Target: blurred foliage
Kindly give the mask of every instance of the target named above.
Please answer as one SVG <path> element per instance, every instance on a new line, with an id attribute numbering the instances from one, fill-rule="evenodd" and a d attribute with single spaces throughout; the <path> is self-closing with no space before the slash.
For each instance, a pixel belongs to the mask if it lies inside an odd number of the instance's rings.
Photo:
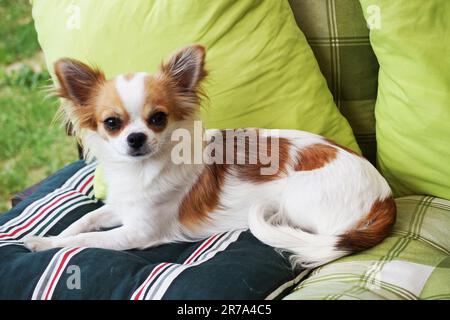
<path id="1" fill-rule="evenodd" d="M 49 96 L 45 89 L 51 84 L 49 73 L 41 68 L 36 68 L 36 65 L 43 65 L 39 54 L 40 49 L 37 40 L 31 16 L 31 7 L 28 0 L 0 0 L 0 152 L 0 212 L 6 211 L 10 205 L 10 198 L 16 193 L 38 182 L 61 167 L 77 158 L 76 146 L 73 138 L 66 135 L 64 129 L 60 127 L 59 123 L 51 123 L 58 107 L 57 99 Z"/>
<path id="2" fill-rule="evenodd" d="M 9 64 L 19 60 L 33 56 L 39 49 L 39 45 L 37 41 L 37 36 L 31 14 L 31 7 L 28 0 L 0 0 L 0 64 Z"/>
<path id="3" fill-rule="evenodd" d="M 50 84 L 50 73 L 46 70 L 37 72 L 32 69 L 29 65 L 22 64 L 18 70 L 13 70 L 8 74 L 3 71 L 0 77 L 0 85 L 3 84 L 6 86 L 17 86 L 24 87 L 30 89 L 38 89 L 44 83 Z"/>

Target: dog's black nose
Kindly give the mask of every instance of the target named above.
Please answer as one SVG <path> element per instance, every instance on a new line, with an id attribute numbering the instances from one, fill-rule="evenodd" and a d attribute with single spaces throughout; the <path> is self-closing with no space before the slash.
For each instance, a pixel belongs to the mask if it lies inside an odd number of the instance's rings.
<path id="1" fill-rule="evenodd" d="M 144 143 L 146 142 L 147 138 L 146 134 L 142 133 L 133 133 L 129 135 L 128 135 L 127 139 L 128 145 L 132 148 L 137 149 L 143 146 Z"/>

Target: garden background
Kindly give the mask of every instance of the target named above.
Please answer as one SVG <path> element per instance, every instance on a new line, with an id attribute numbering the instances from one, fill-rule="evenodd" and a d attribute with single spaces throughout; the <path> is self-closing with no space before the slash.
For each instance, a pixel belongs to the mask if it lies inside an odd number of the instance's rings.
<path id="1" fill-rule="evenodd" d="M 66 164 L 77 159 L 77 149 L 74 139 L 66 134 L 64 129 L 58 121 L 53 121 L 58 105 L 58 100 L 54 97 L 50 97 L 45 89 L 51 83 L 37 39 L 31 14 L 31 6 L 28 0 L 0 0 L 0 153 L 0 213 L 10 209 L 10 198 L 16 193 L 36 183 Z"/>

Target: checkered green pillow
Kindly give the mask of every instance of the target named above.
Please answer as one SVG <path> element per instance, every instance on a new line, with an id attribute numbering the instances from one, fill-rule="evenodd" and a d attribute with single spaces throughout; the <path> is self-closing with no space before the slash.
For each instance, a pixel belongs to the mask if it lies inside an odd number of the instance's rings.
<path id="1" fill-rule="evenodd" d="M 450 201 L 428 196 L 408 196 L 396 200 L 398 211 L 398 218 L 392 235 L 379 245 L 361 253 L 343 258 L 314 270 L 311 275 L 296 288 L 286 299 L 450 299 L 450 238 L 447 233 L 450 228 Z"/>
<path id="2" fill-rule="evenodd" d="M 360 3 L 356 0 L 289 0 L 290 4 L 295 16 L 297 23 L 305 35 L 316 57 L 337 105 L 341 112 L 348 120 L 356 137 L 358 143 L 365 157 L 375 164 L 376 154 L 375 124 L 374 111 L 375 102 L 377 95 L 377 82 L 379 66 L 369 41 L 369 31 L 366 25 Z"/>

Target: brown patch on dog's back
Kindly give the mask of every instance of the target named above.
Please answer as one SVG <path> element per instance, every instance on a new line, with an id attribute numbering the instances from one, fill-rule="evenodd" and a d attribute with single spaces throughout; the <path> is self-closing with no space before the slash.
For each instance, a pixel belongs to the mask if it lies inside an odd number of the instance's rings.
<path id="1" fill-rule="evenodd" d="M 272 156 L 277 158 L 278 168 L 276 172 L 272 174 L 262 175 L 262 169 L 266 168 L 266 169 L 270 168 L 271 164 L 263 164 L 259 156 L 259 143 L 260 139 L 258 139 L 258 155 L 256 164 L 250 164 L 247 150 L 251 147 L 246 143 L 246 164 L 241 164 L 237 163 L 234 167 L 238 173 L 239 178 L 256 183 L 262 183 L 275 180 L 281 178 L 286 171 L 286 167 L 289 159 L 289 152 L 291 144 L 287 138 L 278 138 L 268 137 L 267 142 L 267 157 L 272 158 Z M 278 144 L 278 152 L 272 149 L 272 143 L 274 139 L 277 139 L 276 143 Z M 234 154 L 237 154 L 236 150 Z"/>
<path id="2" fill-rule="evenodd" d="M 297 163 L 294 168 L 297 171 L 310 171 L 322 168 L 327 164 L 333 161 L 336 157 L 338 152 L 336 148 L 330 145 L 320 143 L 316 143 L 306 147 L 298 151 L 298 156 Z"/>
<path id="3" fill-rule="evenodd" d="M 219 207 L 219 201 L 227 170 L 227 165 L 213 164 L 211 165 L 206 165 L 194 184 L 183 199 L 179 208 L 179 218 L 181 223 L 185 226 L 191 229 L 200 224 L 207 219 L 209 213 Z"/>
<path id="4" fill-rule="evenodd" d="M 392 196 L 385 199 L 375 201 L 366 217 L 359 222 L 357 226 L 343 235 L 339 236 L 339 239 L 336 245 L 336 249 L 352 252 L 358 252 L 372 247 L 378 244 L 382 241 L 389 235 L 396 220 L 396 207 L 395 202 Z"/>
<path id="5" fill-rule="evenodd" d="M 225 130 L 221 130 L 222 135 L 215 138 L 222 139 L 223 150 L 215 150 L 221 153 L 223 157 L 220 163 L 214 163 L 210 165 L 206 165 L 195 183 L 183 199 L 179 209 L 179 217 L 182 224 L 190 228 L 192 228 L 206 220 L 209 214 L 216 209 L 220 208 L 220 197 L 225 181 L 226 176 L 235 174 L 237 179 L 250 181 L 254 183 L 262 183 L 272 181 L 283 177 L 289 160 L 289 152 L 291 145 L 290 141 L 285 138 L 268 137 L 267 146 L 267 156 L 271 157 L 274 150 L 272 150 L 272 139 L 277 139 L 279 149 L 275 155 L 278 159 L 279 164 L 277 172 L 271 175 L 261 175 L 261 169 L 265 168 L 269 168 L 271 164 L 265 164 L 258 158 L 255 164 L 250 163 L 250 141 L 246 139 L 244 145 L 246 150 L 238 150 L 239 146 L 236 139 L 231 139 L 225 134 Z M 227 144 L 234 153 L 233 158 L 233 163 L 226 163 L 226 156 Z M 243 163 L 238 163 L 238 156 L 244 151 Z M 258 145 L 261 140 L 258 130 L 256 130 Z M 216 158 L 222 158 L 219 154 Z"/>
<path id="6" fill-rule="evenodd" d="M 289 152 L 291 145 L 290 141 L 286 138 L 272 137 L 265 137 L 261 135 L 259 130 L 255 129 L 247 129 L 237 132 L 233 130 L 220 130 L 221 136 L 216 138 L 222 139 L 223 150 L 215 150 L 222 154 L 215 156 L 223 163 L 230 165 L 230 173 L 234 173 L 238 179 L 250 181 L 256 183 L 261 183 L 275 180 L 281 178 L 286 173 L 287 165 L 289 161 Z M 278 167 L 273 174 L 262 174 L 262 170 L 270 168 L 273 163 L 265 161 L 268 160 L 278 162 Z M 227 159 L 226 154 L 227 149 L 233 151 L 232 159 Z M 272 146 L 277 146 L 277 150 L 272 150 Z M 267 157 L 263 162 L 262 156 Z M 265 150 L 262 148 L 265 144 Z"/>
<path id="7" fill-rule="evenodd" d="M 347 147 L 337 143 L 334 141 L 329 139 L 325 139 L 328 143 L 332 145 L 340 148 L 346 151 L 351 154 L 356 155 L 361 157 L 362 156 L 353 150 Z"/>

